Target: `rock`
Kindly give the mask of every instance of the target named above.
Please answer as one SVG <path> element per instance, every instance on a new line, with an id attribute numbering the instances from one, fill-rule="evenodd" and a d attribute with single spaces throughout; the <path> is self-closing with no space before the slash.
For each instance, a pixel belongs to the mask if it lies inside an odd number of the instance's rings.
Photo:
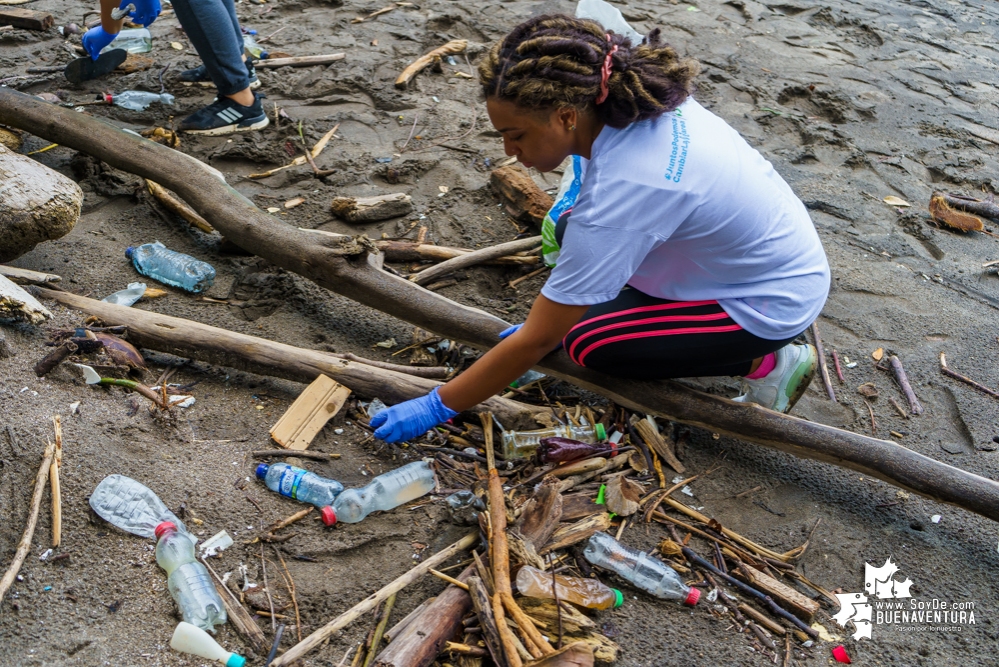
<path id="1" fill-rule="evenodd" d="M 74 181 L 30 158 L 19 154 L 0 144 L 0 262 L 10 261 L 26 253 L 43 241 L 60 238 L 71 231 L 79 218 L 83 199 L 82 190 Z"/>

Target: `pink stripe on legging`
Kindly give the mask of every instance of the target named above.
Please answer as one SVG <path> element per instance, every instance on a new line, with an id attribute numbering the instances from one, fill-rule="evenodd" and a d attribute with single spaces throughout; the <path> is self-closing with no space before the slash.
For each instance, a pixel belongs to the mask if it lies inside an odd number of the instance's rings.
<path id="1" fill-rule="evenodd" d="M 737 324 L 718 327 L 693 327 L 681 329 L 673 329 L 625 334 L 611 337 L 597 341 L 584 349 L 576 363 L 583 366 L 586 357 L 592 350 L 608 344 L 621 341 L 647 337 L 685 334 L 704 333 L 717 333 L 737 331 L 742 328 Z"/>
<path id="2" fill-rule="evenodd" d="M 620 328 L 670 322 L 698 322 L 728 319 L 730 315 L 724 312 L 699 315 L 675 315 L 626 321 L 603 326 L 583 334 L 576 339 L 568 350 L 570 357 L 572 357 L 576 348 L 583 340 L 606 331 Z M 596 317 L 586 323 L 595 321 Z"/>
<path id="3" fill-rule="evenodd" d="M 614 312 L 588 319 L 577 324 L 570 331 L 570 333 L 578 328 L 594 322 L 616 317 L 643 312 L 701 306 L 710 305 L 717 305 L 717 300 L 707 300 L 703 301 L 697 301 L 677 302 L 640 307 L 621 311 Z"/>

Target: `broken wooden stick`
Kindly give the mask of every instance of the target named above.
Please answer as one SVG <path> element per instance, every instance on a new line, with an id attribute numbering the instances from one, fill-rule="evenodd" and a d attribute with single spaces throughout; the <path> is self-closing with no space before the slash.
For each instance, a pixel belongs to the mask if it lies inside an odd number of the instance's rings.
<path id="1" fill-rule="evenodd" d="M 209 223 L 188 205 L 174 196 L 168 191 L 156 182 L 146 179 L 146 185 L 149 192 L 170 211 L 180 216 L 192 226 L 207 234 L 213 234 L 215 230 Z"/>
<path id="2" fill-rule="evenodd" d="M 490 260 L 535 248 L 541 241 L 540 235 L 499 244 L 467 253 L 428 268 L 410 276 L 410 280 L 420 285 L 426 285 L 436 279 L 453 272 L 462 269 Z"/>
<path id="3" fill-rule="evenodd" d="M 42 285 L 59 282 L 62 280 L 60 276 L 53 274 L 45 273 L 8 266 L 0 266 L 0 276 L 4 276 L 17 284 L 24 285 L 29 284 L 38 285 Z"/>
<path id="4" fill-rule="evenodd" d="M 206 169 L 191 169 L 192 158 L 166 147 L 128 134 L 96 119 L 7 88 L 0 88 L 0 123 L 29 130 L 41 138 L 97 157 L 110 165 L 152 179 L 174 191 L 220 231 L 244 249 L 339 294 L 392 315 L 438 335 L 485 350 L 497 344 L 499 332 L 510 326 L 508 322 L 485 312 L 449 300 L 357 259 L 367 248 L 332 238 L 316 242 L 315 236 L 278 222 Z M 941 502 L 950 503 L 999 521 L 999 483 L 919 454 L 894 443 L 706 394 L 672 381 L 635 381 L 616 378 L 575 365 L 562 350 L 546 356 L 535 369 L 602 395 L 628 409 L 665 418 L 808 458 L 845 467 Z"/>
<path id="5" fill-rule="evenodd" d="M 924 411 L 909 382 L 900 360 L 896 355 L 892 355 L 888 358 L 895 377 L 909 404 L 912 415 L 921 415 Z"/>
<path id="6" fill-rule="evenodd" d="M 269 170 L 265 172 L 249 174 L 246 178 L 257 179 L 264 178 L 286 169 L 296 166 L 300 166 L 306 164 L 307 160 L 305 156 L 298 156 L 286 165 Z M 313 159 L 317 158 L 325 148 L 330 140 L 339 128 L 341 124 L 337 123 L 310 149 L 310 153 Z M 181 192 L 180 196 L 189 202 L 192 200 Z M 252 206 L 254 205 L 244 198 L 242 200 Z"/>
<path id="7" fill-rule="evenodd" d="M 38 302 L 36 298 L 4 276 L 0 275 L 0 319 L 10 319 L 22 321 L 37 325 L 52 317 L 51 313 Z"/>
<path id="8" fill-rule="evenodd" d="M 148 348 L 212 363 L 310 384 L 319 374 L 324 374 L 363 396 L 379 397 L 389 405 L 424 395 L 440 383 L 434 381 L 344 360 L 329 353 L 295 347 L 190 321 L 132 308 L 110 304 L 65 292 L 37 288 L 42 296 L 99 317 L 106 322 L 128 326 L 130 341 L 138 347 Z M 537 408 L 494 396 L 482 405 L 493 411 L 503 423 L 530 425 Z"/>
<path id="9" fill-rule="evenodd" d="M 638 418 L 634 424 L 635 429 L 648 446 L 671 467 L 678 473 L 682 474 L 686 472 L 685 466 L 677 459 L 667 442 L 658 431 L 656 427 L 646 419 Z"/>
<path id="10" fill-rule="evenodd" d="M 342 455 L 338 453 L 331 454 L 306 450 L 297 450 L 291 453 L 286 449 L 280 449 L 276 450 L 255 450 L 250 452 L 251 456 L 258 457 L 288 457 L 292 456 L 300 458 L 307 458 L 322 461 L 328 461 L 332 459 L 339 459 Z"/>
<path id="11" fill-rule="evenodd" d="M 394 193 L 369 197 L 337 197 L 332 200 L 331 209 L 334 215 L 352 224 L 357 224 L 385 220 L 405 215 L 413 210 L 412 197 L 403 193 Z"/>
<path id="12" fill-rule="evenodd" d="M 811 325 L 811 329 L 814 339 L 823 384 L 831 401 L 837 402 L 833 386 L 831 381 L 821 337 L 816 320 Z"/>
<path id="13" fill-rule="evenodd" d="M 360 357 L 351 353 L 332 353 L 337 357 L 351 361 L 387 370 L 408 374 L 418 377 L 434 379 L 442 379 L 447 377 L 450 373 L 447 367 L 439 366 L 422 367 L 420 366 L 410 366 L 372 360 Z"/>
<path id="14" fill-rule="evenodd" d="M 228 619 L 233 623 L 239 633 L 249 642 L 251 647 L 258 653 L 264 653 L 267 649 L 265 635 L 256 622 L 232 591 L 225 584 L 209 563 L 207 558 L 202 555 L 201 560 L 213 577 L 213 582 L 225 606 Z"/>
<path id="15" fill-rule="evenodd" d="M 335 54 L 304 56 L 281 58 L 271 58 L 254 61 L 254 67 L 261 69 L 277 68 L 286 66 L 299 67 L 330 64 L 345 59 L 345 53 L 337 53 Z"/>
<path id="16" fill-rule="evenodd" d="M 545 216 L 554 203 L 553 199 L 538 186 L 527 172 L 520 166 L 515 164 L 494 169 L 490 176 L 490 184 L 502 201 L 505 211 L 515 220 L 540 226 Z"/>
<path id="17" fill-rule="evenodd" d="M 946 362 L 945 353 L 941 352 L 939 357 L 940 361 L 941 372 L 945 375 L 965 383 L 982 392 L 995 398 L 999 398 L 999 393 L 965 376 L 954 371 L 948 367 Z"/>
<path id="18" fill-rule="evenodd" d="M 271 662 L 271 667 L 286 667 L 318 647 L 325 640 L 382 602 L 418 579 L 430 569 L 434 568 L 454 555 L 471 547 L 478 539 L 478 533 L 472 533 L 427 559 L 334 619 L 313 633 Z"/>
<path id="19" fill-rule="evenodd" d="M 61 545 L 62 512 L 61 495 L 61 487 L 59 475 L 59 470 L 61 466 L 63 453 L 63 442 L 60 416 L 56 414 L 53 418 L 54 432 L 54 453 L 49 472 L 52 501 L 52 547 L 55 548 Z"/>
<path id="20" fill-rule="evenodd" d="M 401 89 L 405 89 L 409 83 L 417 74 L 428 66 L 437 58 L 441 58 L 448 55 L 454 55 L 463 52 L 467 46 L 467 40 L 463 39 L 455 39 L 439 47 L 420 57 L 411 64 L 405 68 L 395 81 L 395 86 Z"/>
<path id="21" fill-rule="evenodd" d="M 45 488 L 45 479 L 48 474 L 55 453 L 55 443 L 49 443 L 44 450 L 43 459 L 37 474 L 26 527 L 18 546 L 11 564 L 0 581 L 0 603 L 12 584 L 22 565 L 28 553 L 38 518 L 42 496 Z"/>
<path id="22" fill-rule="evenodd" d="M 385 255 L 385 261 L 392 262 L 440 262 L 473 252 L 473 250 L 406 241 L 396 240 L 374 240 L 375 246 Z M 486 264 L 531 265 L 539 263 L 540 259 L 537 255 L 510 255 L 480 262 Z"/>
<path id="23" fill-rule="evenodd" d="M 483 640 L 496 665 L 503 667 L 510 663 L 505 659 L 505 647 L 493 612 L 492 603 L 482 579 L 476 576 L 469 578 L 468 583 L 471 600 L 482 630 Z M 514 649 L 513 653 L 519 665 L 519 656 Z"/>

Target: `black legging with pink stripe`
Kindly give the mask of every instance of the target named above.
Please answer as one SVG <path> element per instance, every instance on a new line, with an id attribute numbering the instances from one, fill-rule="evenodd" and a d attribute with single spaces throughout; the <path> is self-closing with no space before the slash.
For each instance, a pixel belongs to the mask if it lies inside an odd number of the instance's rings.
<path id="1" fill-rule="evenodd" d="M 753 360 L 780 349 L 795 339 L 767 340 L 747 332 L 730 317 L 716 301 L 679 302 L 655 298 L 627 286 L 615 299 L 591 307 L 582 319 L 564 338 L 564 347 L 575 363 L 616 376 L 640 379 L 661 379 L 687 377 L 742 376 L 750 371 Z"/>

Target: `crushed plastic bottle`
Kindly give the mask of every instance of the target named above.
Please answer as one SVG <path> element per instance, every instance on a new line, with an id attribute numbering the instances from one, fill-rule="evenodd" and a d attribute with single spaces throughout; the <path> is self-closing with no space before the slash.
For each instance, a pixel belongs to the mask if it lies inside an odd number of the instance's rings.
<path id="1" fill-rule="evenodd" d="M 587 443 L 595 443 L 606 439 L 606 433 L 603 425 L 599 423 L 595 427 L 587 425 L 580 426 L 570 425 L 560 425 L 553 428 L 529 431 L 504 431 L 502 435 L 503 452 L 505 460 L 524 458 L 533 454 L 539 446 L 541 439 L 555 437 L 566 438 Z"/>
<path id="2" fill-rule="evenodd" d="M 146 28 L 137 28 L 133 29 L 124 29 L 119 32 L 114 40 L 100 52 L 103 53 L 113 49 L 124 49 L 129 53 L 138 54 L 150 52 L 152 49 L 152 40 L 150 31 Z"/>
<path id="3" fill-rule="evenodd" d="M 142 274 L 166 284 L 181 288 L 194 293 L 201 293 L 211 286 L 217 273 L 211 265 L 184 254 L 169 250 L 160 241 L 133 247 L 127 247 L 125 256 L 132 261 L 137 271 Z"/>
<path id="4" fill-rule="evenodd" d="M 322 519 L 329 527 L 335 523 L 336 519 L 332 512 L 331 506 L 344 489 L 340 482 L 317 475 L 309 471 L 284 463 L 258 464 L 256 471 L 257 478 L 262 480 L 269 489 L 290 498 L 319 507 Z"/>
<path id="5" fill-rule="evenodd" d="M 138 282 L 128 283 L 127 288 L 114 293 L 101 300 L 107 303 L 129 307 L 133 305 L 143 296 L 147 288 L 145 283 Z"/>
<path id="6" fill-rule="evenodd" d="M 258 60 L 266 59 L 269 57 L 269 53 L 255 41 L 253 34 L 247 34 L 243 36 L 243 47 L 247 58 Z"/>
<path id="7" fill-rule="evenodd" d="M 164 105 L 172 105 L 174 101 L 174 96 L 168 93 L 154 93 L 145 91 L 127 90 L 117 94 L 102 94 L 102 99 L 109 104 L 134 111 L 145 111 L 153 102 L 159 102 Z"/>
<path id="8" fill-rule="evenodd" d="M 206 567 L 196 560 L 194 545 L 188 537 L 179 531 L 177 526 L 168 520 L 159 524 L 155 530 L 157 541 L 155 556 L 157 563 L 167 574 L 168 589 L 176 602 L 184 621 L 204 630 L 213 632 L 214 625 L 225 624 L 227 617 L 224 604 Z"/>
<path id="9" fill-rule="evenodd" d="M 193 542 L 195 538 L 187 533 L 183 523 L 176 515 L 169 510 L 153 491 L 135 480 L 115 473 L 103 479 L 90 496 L 89 503 L 93 510 L 103 519 L 122 530 L 141 537 L 154 539 L 156 526 L 164 522 L 171 522 Z"/>
<path id="10" fill-rule="evenodd" d="M 176 628 L 170 642 L 170 647 L 177 651 L 191 654 L 211 660 L 215 660 L 224 664 L 228 667 L 244 667 L 246 660 L 243 656 L 227 651 L 222 647 L 209 635 L 200 628 L 185 622 L 180 622 Z"/>
<path id="11" fill-rule="evenodd" d="M 700 589 L 685 586 L 676 571 L 661 561 L 641 552 L 621 544 L 608 534 L 599 531 L 590 538 L 584 550 L 584 557 L 592 564 L 611 571 L 643 590 L 659 598 L 676 601 L 692 606 L 696 604 L 700 596 Z"/>
<path id="12" fill-rule="evenodd" d="M 427 494 L 435 488 L 435 478 L 433 470 L 426 461 L 417 461 L 376 477 L 367 485 L 359 489 L 349 489 L 339 495 L 332 507 L 333 520 L 345 523 L 358 523 L 373 511 L 391 509 Z"/>
<path id="13" fill-rule="evenodd" d="M 481 499 L 469 490 L 461 490 L 447 497 L 445 500 L 452 522 L 459 525 L 477 525 L 479 512 L 485 510 L 485 505 Z"/>
<path id="14" fill-rule="evenodd" d="M 529 566 L 522 566 L 516 577 L 516 586 L 521 595 L 546 599 L 554 599 L 556 593 L 560 601 L 564 600 L 583 607 L 600 610 L 619 607 L 623 604 L 623 595 L 619 590 L 613 589 L 594 579 L 555 575 L 555 588 L 553 593 L 553 578 L 551 574 Z"/>
<path id="15" fill-rule="evenodd" d="M 530 383 L 548 377 L 544 374 L 533 370 L 529 370 L 511 383 L 510 386 L 514 388 L 520 388 Z"/>
<path id="16" fill-rule="evenodd" d="M 540 460 L 544 463 L 561 463 L 573 461 L 597 454 L 609 454 L 613 457 L 617 452 L 617 443 L 611 440 L 606 443 L 587 443 L 563 437 L 549 437 L 541 439 L 538 449 Z"/>

